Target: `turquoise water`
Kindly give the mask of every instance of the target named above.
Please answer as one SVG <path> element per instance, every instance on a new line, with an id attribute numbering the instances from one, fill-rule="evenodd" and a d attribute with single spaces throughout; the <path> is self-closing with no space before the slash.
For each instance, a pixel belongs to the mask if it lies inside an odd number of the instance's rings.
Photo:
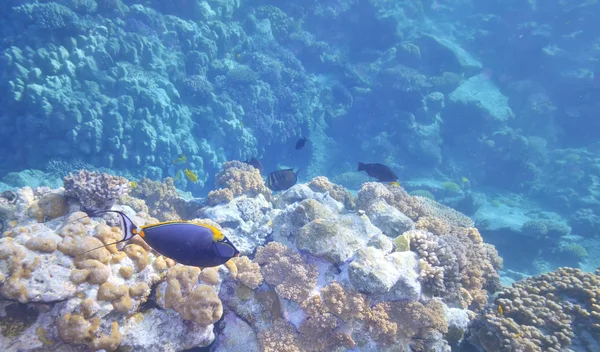
<path id="1" fill-rule="evenodd" d="M 595 302 L 599 281 L 594 272 L 600 263 L 600 76 L 598 40 L 598 1 L 367 0 L 283 1 L 199 0 L 5 0 L 0 5 L 0 217 L 3 234 L 0 243 L 0 350 L 13 351 L 157 350 L 174 351 L 204 348 L 211 351 L 288 350 L 451 351 L 600 350 Z M 122 233 L 105 234 L 95 226 L 120 226 L 119 219 L 94 219 L 93 211 L 111 209 L 132 215 L 137 225 L 174 220 L 209 219 L 248 257 L 266 280 L 258 287 L 235 286 L 232 269 L 188 274 L 198 280 L 179 284 L 182 303 L 170 304 L 159 295 L 178 291 L 169 284 L 181 266 L 154 268 L 160 249 L 142 248 L 151 266 L 140 269 L 138 249 L 110 248 L 106 258 L 85 258 L 99 262 L 82 264 L 75 249 L 119 240 Z M 274 240 L 289 249 L 273 256 L 293 257 L 307 266 L 315 265 L 318 278 L 305 295 L 287 297 L 266 261 L 257 260 L 257 249 Z M 352 318 L 332 308 L 318 316 L 302 306 L 336 281 L 348 292 L 365 295 L 371 316 L 380 308 L 390 319 Z M 414 318 L 405 303 L 418 304 L 432 316 L 445 312 L 446 330 L 432 318 L 417 328 L 401 325 Z M 383 164 L 392 171 L 398 184 L 357 169 L 358 162 Z M 80 209 L 93 218 L 74 234 L 61 231 Z M 219 276 L 205 303 L 192 299 L 198 284 L 213 282 L 201 276 Z M 423 261 L 442 272 L 444 288 L 434 290 Z M 223 306 L 211 313 L 215 319 L 201 320 L 186 306 Z M 519 286 L 545 309 L 516 305 Z M 115 286 L 118 298 L 102 300 L 98 291 L 105 282 Z M 228 162 L 255 159 L 263 170 Z M 365 288 L 355 281 L 362 276 L 383 286 Z M 283 192 L 271 192 L 262 181 L 282 183 Z M 123 284 L 145 292 L 125 298 Z M 418 266 L 406 271 L 408 253 L 414 253 Z M 465 228 L 476 227 L 487 249 Z M 84 275 L 83 284 L 57 284 Z M 107 278 L 98 285 L 87 281 L 101 273 Z M 422 286 L 414 296 L 404 292 L 417 283 Z M 136 268 L 128 279 L 119 271 L 125 267 Z M 504 264 L 496 264 L 490 244 L 496 249 Z M 65 336 L 59 325 L 68 330 L 90 332 Z M 457 214 L 423 199 L 430 199 L 465 215 Z M 440 261 L 429 257 L 434 241 Z M 269 177 L 270 172 L 290 169 L 287 174 Z M 377 263 L 367 271 L 360 260 Z M 76 179 L 78 170 L 93 173 Z M 81 302 L 87 298 L 95 302 L 91 308 Z M 433 304 L 443 300 L 446 311 Z M 310 279 L 311 269 L 299 276 Z M 158 320 L 164 328 L 150 328 Z M 58 278 L 44 281 L 54 271 Z"/>

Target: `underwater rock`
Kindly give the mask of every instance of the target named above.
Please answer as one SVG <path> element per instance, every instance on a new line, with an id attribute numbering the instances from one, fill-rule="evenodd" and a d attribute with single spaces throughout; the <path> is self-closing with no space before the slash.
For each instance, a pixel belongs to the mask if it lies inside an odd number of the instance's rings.
<path id="1" fill-rule="evenodd" d="M 452 111 L 451 115 L 448 111 L 444 115 L 445 117 L 458 114 L 457 119 L 465 119 L 469 118 L 474 119 L 477 125 L 493 121 L 499 123 L 505 122 L 514 118 L 514 115 L 508 103 L 508 97 L 505 96 L 489 77 L 484 74 L 480 74 L 470 78 L 465 81 L 449 95 L 447 102 L 447 107 Z M 453 122 L 459 123 L 462 121 L 454 121 Z"/>
<path id="2" fill-rule="evenodd" d="M 273 236 L 274 240 L 288 245 L 292 245 L 300 228 L 317 219 L 328 219 L 334 217 L 337 212 L 317 201 L 316 199 L 308 198 L 293 206 L 289 206 L 284 210 L 275 209 L 271 215 L 272 222 Z"/>
<path id="3" fill-rule="evenodd" d="M 183 321 L 177 313 L 171 310 L 151 309 L 144 312 L 137 313 L 121 327 L 121 333 L 123 336 L 123 341 L 120 346 L 123 348 L 128 348 L 132 351 L 155 351 L 159 352 L 176 351 L 181 351 L 195 347 L 208 346 L 214 339 L 213 325 L 205 326 L 189 321 Z"/>
<path id="4" fill-rule="evenodd" d="M 402 235 L 404 232 L 415 229 L 415 225 L 413 221 L 394 207 L 382 200 L 373 203 L 365 210 L 366 214 L 374 225 L 381 229 L 384 234 L 392 238 Z"/>
<path id="5" fill-rule="evenodd" d="M 482 68 L 482 64 L 478 61 L 469 53 L 452 41 L 448 39 L 432 34 L 427 34 L 420 37 L 418 41 L 421 54 L 421 57 L 426 57 L 435 58 L 437 64 L 442 64 L 446 71 L 461 72 L 468 74 L 472 74 L 477 72 Z M 430 64 L 435 65 L 436 63 L 432 63 Z"/>
<path id="6" fill-rule="evenodd" d="M 256 352 L 260 351 L 256 334 L 248 324 L 233 313 L 227 313 L 222 322 L 223 328 L 222 333 L 215 342 L 215 347 L 211 350 L 214 352 Z"/>
<path id="7" fill-rule="evenodd" d="M 343 204 L 330 197 L 327 192 L 317 192 L 313 190 L 306 184 L 297 184 L 279 195 L 275 201 L 275 207 L 279 209 L 283 209 L 287 206 L 294 203 L 299 202 L 305 199 L 315 199 L 336 212 L 341 212 L 344 208 Z"/>
<path id="8" fill-rule="evenodd" d="M 451 343 L 459 343 L 463 338 L 468 328 L 470 320 L 469 316 L 467 311 L 457 308 L 453 308 L 445 307 L 445 318 L 448 323 L 448 332 L 446 336 L 447 340 Z"/>
<path id="9" fill-rule="evenodd" d="M 371 224 L 368 218 L 352 214 L 345 214 L 331 219 L 316 219 L 301 228 L 297 234 L 296 239 L 296 246 L 301 250 L 305 250 L 313 255 L 324 259 L 334 264 L 341 264 L 353 256 L 355 252 L 366 245 L 373 236 L 381 234 L 380 230 Z"/>
<path id="10" fill-rule="evenodd" d="M 409 300 L 413 301 L 418 300 L 421 294 L 421 285 L 419 281 L 419 267 L 416 253 L 407 251 L 405 252 L 395 252 L 387 255 L 383 252 L 372 247 L 368 247 L 358 251 L 355 259 L 348 265 L 348 275 L 350 283 L 360 292 L 377 295 L 382 295 L 389 300 Z"/>
<path id="11" fill-rule="evenodd" d="M 218 223 L 225 231 L 226 236 L 232 240 L 235 244 L 237 249 L 244 254 L 249 254 L 258 246 L 264 244 L 267 237 L 271 232 L 270 225 L 270 220 L 267 214 L 272 209 L 272 205 L 261 194 L 253 198 L 244 195 L 233 199 L 231 202 L 201 209 L 198 214 L 199 217 L 208 218 Z"/>

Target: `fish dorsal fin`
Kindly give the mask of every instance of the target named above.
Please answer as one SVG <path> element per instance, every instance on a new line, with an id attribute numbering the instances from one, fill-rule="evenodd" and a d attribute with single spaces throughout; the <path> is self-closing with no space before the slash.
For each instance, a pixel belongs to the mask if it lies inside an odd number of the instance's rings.
<path id="1" fill-rule="evenodd" d="M 209 229 L 213 232 L 213 242 L 222 241 L 225 237 L 221 231 L 215 227 L 210 225 L 204 224 L 200 225 L 203 226 Z"/>
<path id="2" fill-rule="evenodd" d="M 211 225 L 184 220 L 177 220 L 173 221 L 160 222 L 155 224 L 140 226 L 140 230 L 150 229 L 156 227 L 168 225 L 173 224 L 189 224 L 197 226 L 204 227 L 210 230 L 213 234 L 213 241 L 222 241 L 225 237 L 221 231 L 217 228 Z"/>

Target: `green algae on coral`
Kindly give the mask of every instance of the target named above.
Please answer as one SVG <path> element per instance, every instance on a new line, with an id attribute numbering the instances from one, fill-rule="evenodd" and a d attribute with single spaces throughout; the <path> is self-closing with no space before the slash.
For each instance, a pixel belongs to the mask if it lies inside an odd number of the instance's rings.
<path id="1" fill-rule="evenodd" d="M 410 251 L 410 239 L 407 234 L 404 234 L 399 236 L 394 240 L 394 243 L 396 247 L 395 251 L 398 252 Z"/>

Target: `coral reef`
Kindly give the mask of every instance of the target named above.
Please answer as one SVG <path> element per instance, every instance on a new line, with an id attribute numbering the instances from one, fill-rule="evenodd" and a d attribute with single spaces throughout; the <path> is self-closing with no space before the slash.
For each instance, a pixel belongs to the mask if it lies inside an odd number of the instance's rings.
<path id="1" fill-rule="evenodd" d="M 561 268 L 556 271 L 522 280 L 511 287 L 502 289 L 488 309 L 476 319 L 470 329 L 470 340 L 474 345 L 483 347 L 486 351 L 514 351 L 518 350 L 541 351 L 562 351 L 574 346 L 589 346 L 593 351 L 598 344 L 600 308 L 597 304 L 600 279 L 597 273 L 586 273 L 574 268 Z"/>
<path id="2" fill-rule="evenodd" d="M 454 343 L 462 340 L 470 318 L 486 306 L 488 293 L 499 289 L 498 268 L 503 264 L 492 246 L 484 244 L 476 228 L 460 226 L 469 222 L 465 216 L 409 195 L 400 187 L 367 182 L 358 193 L 358 211 L 353 208 L 355 200 L 349 201 L 343 189 L 330 183 L 323 178 L 316 178 L 306 185 L 299 183 L 275 198 L 275 208 L 271 211 L 274 242 L 258 247 L 254 259 L 238 258 L 241 267 L 255 266 L 250 275 L 258 282 L 264 278 L 264 284 L 250 286 L 240 272 L 235 279 L 232 275 L 223 282 L 220 293 L 223 303 L 258 333 L 255 337 L 262 351 L 321 351 L 354 349 L 365 350 L 381 350 L 411 348 L 418 350 L 449 350 L 448 340 Z M 395 242 L 377 227 L 399 230 L 389 235 L 410 238 L 410 246 L 394 252 Z M 395 210 L 385 217 L 373 217 L 377 221 L 372 223 L 365 209 L 383 207 L 382 202 Z M 433 272 L 441 273 L 438 283 L 446 286 L 438 290 L 430 279 Z M 399 209 L 403 209 L 419 220 L 416 224 Z M 421 234 L 431 242 L 420 242 Z M 406 224 L 400 227 L 390 224 Z"/>
<path id="3" fill-rule="evenodd" d="M 162 182 L 153 181 L 144 177 L 138 182 L 131 192 L 131 196 L 143 200 L 148 208 L 150 215 L 162 221 L 179 220 L 181 216 L 177 213 L 176 206 L 180 201 L 172 178 L 167 178 Z M 127 202 L 129 203 L 133 203 L 133 198 Z"/>
<path id="4" fill-rule="evenodd" d="M 0 341 L 26 351 L 63 344 L 109 351 L 119 349 L 167 351 L 206 346 L 214 341 L 216 351 L 243 344 L 260 351 L 392 350 L 396 349 L 449 350 L 449 344 L 462 341 L 469 317 L 481 310 L 489 293 L 497 289 L 497 268 L 501 265 L 494 250 L 483 243 L 476 229 L 463 227 L 464 218 L 407 194 L 401 187 L 366 183 L 359 192 L 358 202 L 348 191 L 322 177 L 294 186 L 272 200 L 256 170 L 239 163 L 228 163 L 217 178 L 220 184 L 236 192 L 232 201 L 202 208 L 193 221 L 218 228 L 249 255 L 235 258 L 219 268 L 186 267 L 156 253 L 138 236 L 126 244 L 113 244 L 122 237 L 121 228 L 113 218 L 90 218 L 80 211 L 87 202 L 75 203 L 68 209 L 62 190 L 21 188 L 16 192 L 12 206 L 5 214 L 7 226 L 0 241 L 0 295 L 31 310 L 44 304 L 45 309 L 28 313 Z M 115 209 L 125 212 L 138 225 L 158 222 L 151 214 L 164 217 L 172 211 L 167 201 L 173 184 L 140 180 L 132 196 L 110 199 Z M 225 328 L 216 334 L 212 327 L 225 315 Z M 139 206 L 137 213 L 121 202 Z M 13 313 L 5 318 L 16 322 L 19 317 Z M 389 207 L 382 217 L 376 209 Z M 415 224 L 400 208 L 416 218 Z M 275 242 L 264 236 L 267 228 Z M 243 334 L 229 329 L 239 325 Z M 74 183 L 72 176 L 64 181 Z M 369 212 L 355 207 L 368 207 Z"/>
<path id="5" fill-rule="evenodd" d="M 509 277 L 516 278 L 569 264 L 590 270 L 600 264 L 600 146 L 598 142 L 600 85 L 597 63 L 597 1 L 399 1 L 330 0 L 321 2 L 154 0 L 24 0 L 0 2 L 0 125 L 0 232 L 0 301 L 3 333 L 0 344 L 17 350 L 70 349 L 177 350 L 209 344 L 214 338 L 211 325 L 224 315 L 225 331 L 244 331 L 214 348 L 249 350 L 448 350 L 448 344 L 459 344 L 470 317 L 483 309 L 490 294 L 499 289 L 498 269 L 503 264 L 494 248 L 484 242 L 474 225 L 510 259 Z M 505 311 L 495 320 L 483 313 L 471 340 L 486 350 L 531 350 L 600 349 L 595 328 L 595 301 L 584 310 L 574 306 L 596 283 L 593 275 L 561 269 L 543 280 L 560 282 L 524 281 L 495 299 Z M 122 209 L 140 224 L 191 218 L 221 229 L 245 255 L 217 269 L 191 270 L 155 254 L 139 236 L 127 244 L 107 245 L 123 237 L 114 218 L 85 218 L 96 211 Z M 301 167 L 309 181 L 274 197 L 256 169 L 239 161 L 256 157 L 271 169 L 285 165 Z M 403 186 L 415 179 L 438 184 L 406 192 L 402 187 L 371 182 L 353 169 L 356 161 L 384 163 L 398 173 Z M 559 291 L 581 284 L 585 290 L 540 295 L 530 283 Z M 309 137 L 307 148 L 290 153 L 289 146 L 299 136 Z M 207 199 L 182 200 L 175 186 L 199 197 L 210 191 Z M 350 300 L 356 316 L 336 306 Z M 513 332 L 516 324 L 524 325 L 525 332 Z M 550 317 L 552 308 L 563 312 Z"/>
<path id="6" fill-rule="evenodd" d="M 252 196 L 260 194 L 268 200 L 272 192 L 266 187 L 258 170 L 250 165 L 239 161 L 229 161 L 224 163 L 221 170 L 216 176 L 216 186 L 218 189 L 210 192 L 208 196 L 210 205 L 215 205 L 224 202 L 229 202 L 235 197 L 245 194 Z"/>
<path id="7" fill-rule="evenodd" d="M 214 337 L 211 326 L 222 314 L 221 303 L 213 286 L 219 282 L 217 272 L 199 271 L 195 279 L 198 285 L 189 287 L 185 295 L 171 288 L 170 304 L 159 309 L 140 310 L 149 298 L 152 286 L 167 282 L 176 282 L 180 266 L 174 266 L 174 262 L 157 254 L 142 241 L 138 244 L 131 242 L 122 247 L 113 245 L 86 252 L 122 238 L 121 228 L 113 226 L 101 219 L 87 217 L 83 212 L 66 213 L 61 192 L 40 188 L 34 191 L 26 188 L 18 191 L 15 205 L 16 209 L 0 241 L 0 295 L 5 299 L 16 300 L 28 306 L 44 306 L 20 332 L 7 339 L 8 333 L 0 340 L 2 346 L 12 345 L 21 350 L 41 348 L 57 349 L 60 344 L 86 345 L 89 349 L 112 351 L 120 348 L 165 350 L 164 342 L 156 337 L 176 333 L 172 330 L 163 333 L 149 331 L 149 340 L 135 337 L 142 324 L 158 323 L 170 327 L 179 326 L 191 337 L 170 340 L 171 348 L 177 350 L 208 345 Z M 81 205 L 106 205 L 107 201 L 118 202 L 119 187 L 123 185 L 120 179 L 104 178 L 97 174 L 89 188 L 83 188 L 72 178 L 65 178 L 65 184 L 71 183 L 71 192 L 78 194 Z M 150 223 L 158 221 L 143 213 L 135 214 L 128 206 L 114 205 L 117 209 L 125 212 L 138 224 Z M 99 197 L 89 200 L 90 191 L 96 188 L 103 184 Z M 200 307 L 210 307 L 205 310 L 198 310 L 195 303 L 200 297 L 204 300 Z M 106 191 L 106 187 L 117 184 L 117 190 Z M 10 319 L 20 319 L 20 313 L 13 313 Z M 51 206 L 53 211 L 43 210 Z"/>
<path id="8" fill-rule="evenodd" d="M 70 174 L 64 178 L 65 196 L 76 200 L 81 206 L 83 211 L 91 212 L 110 209 L 120 197 L 126 195 L 130 190 L 130 184 L 125 178 L 96 172 L 92 172 L 85 170 L 81 170 L 75 174 Z"/>

